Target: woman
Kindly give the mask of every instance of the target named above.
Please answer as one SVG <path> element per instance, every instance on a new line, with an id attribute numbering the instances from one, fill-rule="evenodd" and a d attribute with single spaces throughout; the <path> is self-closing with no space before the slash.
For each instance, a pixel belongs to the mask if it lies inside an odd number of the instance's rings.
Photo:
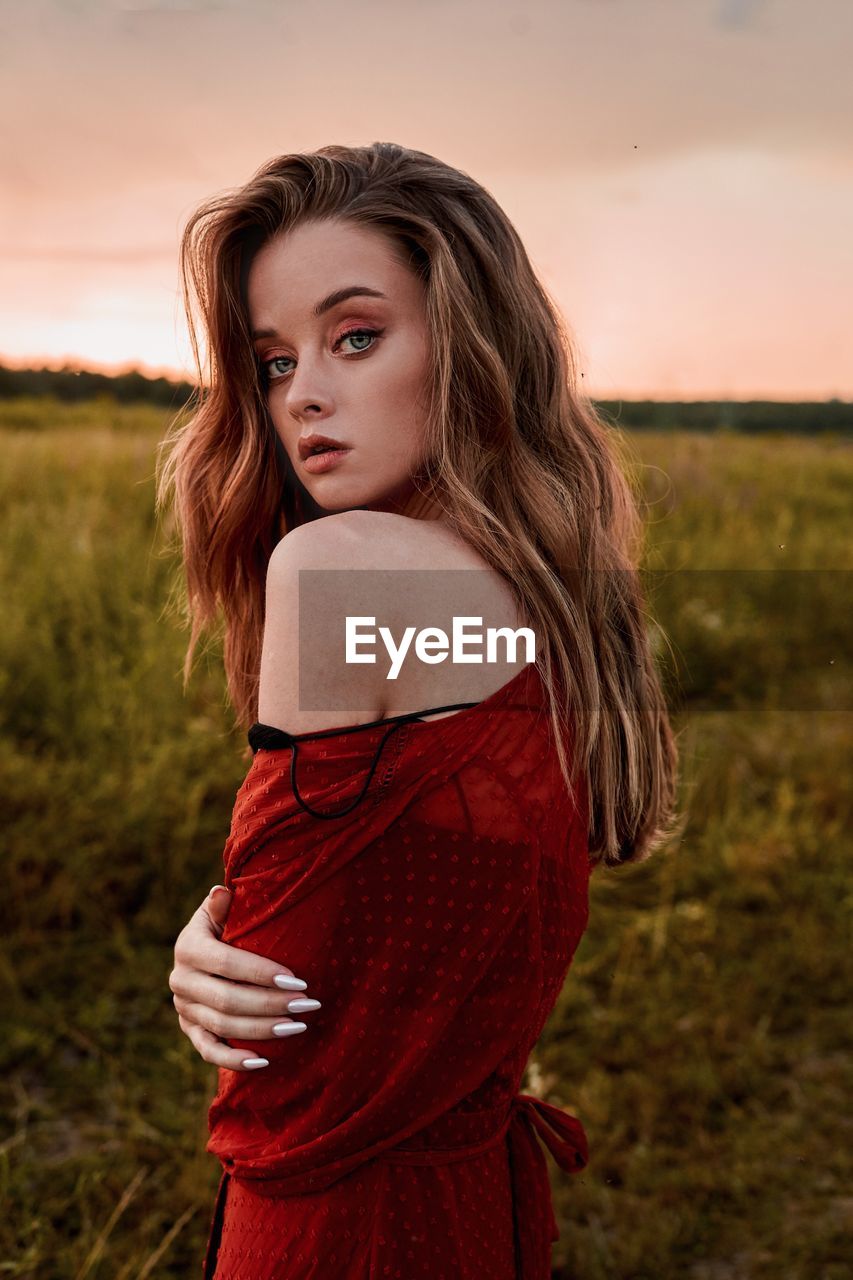
<path id="1" fill-rule="evenodd" d="M 244 186 L 205 203 L 184 230 L 182 263 L 191 335 L 193 292 L 209 342 L 207 380 L 193 342 L 203 394 L 192 420 L 171 437 L 157 500 L 174 488 L 193 625 L 185 674 L 202 627 L 223 611 L 228 692 L 255 754 L 237 798 L 224 857 L 226 884 L 204 902 L 178 939 L 170 983 L 181 1027 L 204 1059 L 220 1067 L 208 1147 L 223 1167 L 204 1271 L 217 1279 L 404 1276 L 545 1280 L 557 1231 L 541 1139 L 567 1171 L 585 1166 L 588 1146 L 579 1120 L 518 1090 L 528 1056 L 554 1004 L 586 924 L 590 868 L 645 859 L 671 831 L 677 754 L 652 656 L 636 574 L 641 518 L 605 427 L 575 385 L 570 342 L 505 213 L 472 178 L 419 151 L 379 144 L 274 158 Z M 341 660 L 345 619 L 386 620 L 385 638 L 472 617 L 533 636 L 535 651 L 493 662 L 405 660 L 392 683 L 387 664 Z"/>

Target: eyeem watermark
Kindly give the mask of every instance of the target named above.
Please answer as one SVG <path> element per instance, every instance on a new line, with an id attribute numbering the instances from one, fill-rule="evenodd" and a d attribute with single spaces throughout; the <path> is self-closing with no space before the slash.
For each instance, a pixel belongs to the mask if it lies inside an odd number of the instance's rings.
<path id="1" fill-rule="evenodd" d="M 390 695 L 411 680 L 411 699 L 421 704 L 471 702 L 482 696 L 484 682 L 499 685 L 523 665 L 537 662 L 537 620 L 520 608 L 508 586 L 495 571 L 479 569 L 332 569 L 300 569 L 298 609 L 299 653 L 299 709 L 336 711 L 341 722 L 376 718 L 376 678 Z"/>
<path id="2" fill-rule="evenodd" d="M 805 713 L 848 714 L 853 708 L 853 668 L 850 661 L 849 620 L 853 606 L 853 573 L 846 569 L 688 570 L 597 570 L 623 595 L 636 573 L 642 592 L 649 640 L 672 706 L 692 711 L 741 710 L 754 707 Z M 383 667 L 391 669 L 383 689 L 396 692 L 414 674 L 412 700 L 415 704 L 470 702 L 482 695 L 485 671 L 472 672 L 471 663 L 489 663 L 488 672 L 497 672 L 506 634 L 535 622 L 528 612 L 512 611 L 496 589 L 496 574 L 478 569 L 371 569 L 300 569 L 298 609 L 299 709 L 338 712 L 340 723 L 376 717 L 376 676 Z M 506 661 L 508 678 L 526 655 L 531 660 L 532 643 L 523 629 L 514 633 L 521 659 Z M 491 651 L 483 622 L 494 628 Z M 458 629 L 454 652 L 453 619 Z M 351 629 L 347 654 L 347 618 Z M 641 681 L 634 696 L 643 697 Z"/>
<path id="3" fill-rule="evenodd" d="M 396 643 L 389 628 L 381 625 L 377 630 L 392 663 L 385 679 L 396 680 L 414 639 L 414 651 L 418 660 L 431 665 L 444 662 L 450 654 L 452 663 L 515 663 L 519 639 L 525 642 L 525 660 L 529 663 L 535 662 L 536 648 L 534 631 L 528 627 L 513 629 L 508 627 L 486 628 L 485 637 L 486 654 L 466 652 L 466 645 L 483 645 L 482 616 L 465 615 L 452 618 L 452 641 L 442 628 L 428 626 L 420 630 L 413 626 L 406 627 L 400 643 Z M 378 660 L 375 652 L 359 652 L 360 646 L 368 644 L 376 645 L 376 631 L 364 633 L 361 628 L 375 626 L 376 616 L 356 615 L 345 618 L 345 660 L 347 664 L 374 664 Z M 498 656 L 498 639 L 504 640 L 504 652 Z M 472 634 L 465 628 L 480 625 L 480 630 Z"/>

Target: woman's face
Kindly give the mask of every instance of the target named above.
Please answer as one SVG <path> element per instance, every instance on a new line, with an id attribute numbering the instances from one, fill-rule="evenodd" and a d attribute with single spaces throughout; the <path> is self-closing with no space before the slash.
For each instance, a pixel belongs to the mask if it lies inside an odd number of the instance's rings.
<path id="1" fill-rule="evenodd" d="M 390 242 L 379 232 L 340 220 L 304 223 L 267 242 L 257 253 L 248 271 L 247 294 L 250 324 L 271 419 L 296 475 L 315 502 L 328 513 L 356 508 L 410 512 L 414 506 L 424 509 L 411 480 L 423 461 L 424 408 L 422 404 L 430 345 L 425 312 L 425 288 L 419 279 L 394 258 Z M 347 451 L 333 464 L 306 460 L 307 438 L 314 434 L 326 436 Z M 352 295 L 323 306 L 334 295 L 352 290 Z"/>

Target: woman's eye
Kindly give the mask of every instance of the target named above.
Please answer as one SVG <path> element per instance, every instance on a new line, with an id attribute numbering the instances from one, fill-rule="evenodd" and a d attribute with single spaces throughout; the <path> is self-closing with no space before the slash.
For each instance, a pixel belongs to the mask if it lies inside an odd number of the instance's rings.
<path id="1" fill-rule="evenodd" d="M 337 349 L 343 342 L 355 339 L 370 339 L 369 344 L 356 347 L 353 354 L 359 354 L 370 349 L 377 338 L 381 337 L 384 330 L 376 330 L 365 328 L 350 329 L 340 336 L 336 341 L 333 349 Z M 287 369 L 277 371 L 275 367 L 290 362 L 290 357 L 272 357 L 260 365 L 268 381 L 279 381 L 288 373 Z"/>
<path id="2" fill-rule="evenodd" d="M 338 345 L 345 340 L 363 338 L 373 338 L 378 336 L 376 331 L 368 329 L 353 329 L 342 335 L 335 345 Z M 357 347 L 356 350 L 365 350 L 370 348 L 364 347 Z"/>

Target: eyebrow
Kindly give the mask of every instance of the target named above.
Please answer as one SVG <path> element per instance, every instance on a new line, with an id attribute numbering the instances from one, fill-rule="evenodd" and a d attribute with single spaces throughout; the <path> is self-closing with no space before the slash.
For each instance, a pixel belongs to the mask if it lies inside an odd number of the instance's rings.
<path id="1" fill-rule="evenodd" d="M 373 297 L 385 299 L 386 295 L 380 291 L 365 285 L 353 285 L 336 290 L 316 304 L 313 310 L 313 317 L 318 318 L 334 307 L 354 296 L 360 296 Z M 276 330 L 267 328 L 252 331 L 253 340 L 277 336 Z"/>

